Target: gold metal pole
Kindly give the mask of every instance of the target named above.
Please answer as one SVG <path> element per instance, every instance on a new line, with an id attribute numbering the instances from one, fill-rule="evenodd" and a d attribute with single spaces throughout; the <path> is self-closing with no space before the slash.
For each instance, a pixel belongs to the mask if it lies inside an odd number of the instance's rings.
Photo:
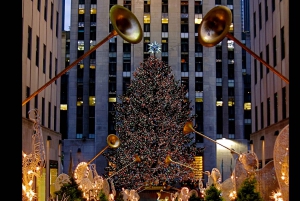
<path id="1" fill-rule="evenodd" d="M 93 161 L 99 156 L 108 148 L 110 147 L 108 145 L 104 148 L 96 155 L 90 160 L 86 163 L 89 164 Z"/>
<path id="2" fill-rule="evenodd" d="M 236 155 L 240 155 L 240 153 L 236 152 L 236 151 L 225 146 L 219 143 L 211 138 L 210 138 L 207 136 L 201 133 L 194 130 L 195 133 L 200 135 L 208 139 L 217 144 L 218 144 L 223 147 L 231 151 L 232 152 L 238 154 Z"/>
<path id="3" fill-rule="evenodd" d="M 273 72 L 278 76 L 284 81 L 288 84 L 289 84 L 289 80 L 285 77 L 273 67 L 271 66 L 265 61 L 257 55 L 251 50 L 245 46 L 245 45 L 235 38 L 232 34 L 228 33 L 227 32 L 226 37 L 227 37 L 232 40 L 244 49 L 263 64 L 271 71 Z"/>
<path id="4" fill-rule="evenodd" d="M 68 71 L 73 67 L 79 62 L 85 58 L 89 55 L 104 43 L 111 38 L 118 35 L 117 31 L 115 30 L 113 30 L 108 36 L 101 41 L 88 51 L 81 56 L 71 64 L 58 74 L 41 87 L 28 97 L 22 102 L 22 106 L 23 106 L 34 97 L 37 95 L 56 80 Z"/>

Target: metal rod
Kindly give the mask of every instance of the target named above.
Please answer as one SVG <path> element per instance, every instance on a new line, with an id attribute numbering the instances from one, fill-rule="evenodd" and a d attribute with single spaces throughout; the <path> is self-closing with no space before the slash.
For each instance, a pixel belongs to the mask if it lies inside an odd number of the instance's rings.
<path id="1" fill-rule="evenodd" d="M 235 154 L 241 155 L 239 153 L 234 150 L 227 147 L 221 144 L 216 141 L 201 133 L 194 130 L 195 133 L 200 135 L 212 141 L 217 144 L 218 144 L 223 147 L 231 151 L 232 152 L 237 153 Z"/>
<path id="2" fill-rule="evenodd" d="M 22 102 L 22 106 L 23 106 L 34 97 L 37 95 L 56 80 L 68 71 L 73 67 L 79 62 L 85 58 L 89 55 L 104 43 L 111 38 L 119 34 L 117 32 L 116 30 L 113 30 L 108 36 L 101 41 L 88 51 L 81 56 L 71 64 L 58 74 L 47 82 L 46 84 L 41 87 L 28 97 Z"/>
<path id="3" fill-rule="evenodd" d="M 196 171 L 197 169 L 191 167 L 184 164 L 178 163 L 180 162 L 176 162 L 172 160 L 171 160 L 173 163 L 178 164 L 182 166 L 184 166 L 191 169 Z"/>
<path id="4" fill-rule="evenodd" d="M 275 73 L 277 75 L 284 81 L 288 84 L 289 84 L 289 80 L 285 77 L 273 67 L 271 66 L 265 61 L 257 55 L 251 50 L 245 46 L 245 45 L 235 38 L 232 34 L 228 33 L 227 32 L 226 37 L 227 37 L 235 42 L 249 53 L 255 58 L 261 62 L 263 64 L 271 71 Z"/>
<path id="5" fill-rule="evenodd" d="M 90 160 L 86 163 L 89 164 L 93 161 L 106 150 L 109 146 L 108 145 L 103 149 L 96 155 Z"/>
<path id="6" fill-rule="evenodd" d="M 133 163 L 137 161 L 135 159 L 134 161 L 128 164 L 113 174 L 106 179 L 109 179 L 115 175 L 119 172 L 121 171 Z"/>
<path id="7" fill-rule="evenodd" d="M 197 169 L 184 164 L 177 162 L 176 162 L 171 159 L 171 162 L 184 166 L 191 169 L 195 171 L 197 171 Z M 202 173 L 208 175 L 208 173 L 202 171 Z"/>

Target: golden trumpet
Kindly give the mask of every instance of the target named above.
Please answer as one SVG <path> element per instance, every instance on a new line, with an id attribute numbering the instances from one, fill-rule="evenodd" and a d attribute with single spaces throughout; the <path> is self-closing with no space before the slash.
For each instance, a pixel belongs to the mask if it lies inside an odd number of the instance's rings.
<path id="1" fill-rule="evenodd" d="M 140 24 L 136 17 L 130 10 L 125 7 L 119 5 L 115 5 L 111 7 L 109 14 L 111 23 L 112 23 L 114 30 L 107 36 L 101 41 L 81 56 L 71 64 L 41 87 L 36 91 L 25 99 L 22 103 L 22 107 L 23 106 L 34 97 L 42 91 L 48 86 L 64 74 L 77 64 L 79 62 L 85 58 L 93 52 L 99 47 L 107 41 L 113 37 L 119 35 L 126 41 L 134 44 L 138 43 L 142 40 L 143 36 L 143 32 Z"/>
<path id="2" fill-rule="evenodd" d="M 232 21 L 232 14 L 229 8 L 226 6 L 219 5 L 211 9 L 204 17 L 199 26 L 198 31 L 198 39 L 201 44 L 206 47 L 213 47 L 221 41 L 226 37 L 232 40 L 253 56 L 255 58 L 263 64 L 271 71 L 281 78 L 281 79 L 287 83 L 290 81 L 279 72 L 256 54 L 233 36 L 233 35 L 229 33 L 229 29 Z"/>
<path id="3" fill-rule="evenodd" d="M 184 126 L 183 130 L 183 134 L 188 134 L 192 132 L 196 132 L 195 133 L 200 135 L 204 137 L 217 144 L 218 144 L 223 147 L 229 150 L 233 153 L 235 153 L 239 155 L 240 155 L 239 153 L 234 150 L 227 147 L 219 143 L 211 138 L 210 138 L 202 133 L 198 132 L 195 130 L 191 121 L 187 121 L 185 125 Z"/>

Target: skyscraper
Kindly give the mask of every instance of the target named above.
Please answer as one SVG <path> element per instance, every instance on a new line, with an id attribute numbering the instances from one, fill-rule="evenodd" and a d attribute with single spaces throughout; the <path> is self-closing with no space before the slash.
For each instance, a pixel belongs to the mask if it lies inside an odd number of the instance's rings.
<path id="1" fill-rule="evenodd" d="M 161 52 L 155 55 L 171 66 L 176 78 L 187 87 L 189 92 L 187 98 L 192 101 L 193 113 L 198 115 L 195 121 L 196 130 L 238 152 L 247 151 L 249 136 L 251 132 L 251 108 L 250 73 L 247 69 L 245 52 L 231 40 L 224 38 L 220 43 L 213 47 L 203 47 L 198 41 L 198 27 L 205 14 L 216 5 L 225 5 L 231 10 L 233 19 L 229 32 L 244 43 L 246 39 L 242 27 L 242 21 L 241 1 L 237 0 L 231 1 L 211 1 L 203 2 L 199 0 L 188 1 L 176 0 L 151 0 L 144 1 L 130 0 L 122 1 L 112 0 L 106 1 L 86 0 L 73 0 L 71 11 L 70 48 L 70 62 L 74 62 L 79 57 L 111 33 L 114 28 L 110 21 L 109 14 L 111 6 L 118 4 L 128 8 L 137 18 L 141 24 L 144 37 L 141 43 L 132 44 L 118 36 L 113 37 L 68 72 L 67 136 L 64 140 L 64 152 L 80 150 L 75 165 L 82 161 L 88 161 L 107 146 L 106 139 L 108 134 L 115 133 L 113 118 L 114 112 L 113 103 L 117 101 L 117 96 L 124 93 L 132 78 L 132 74 L 142 61 L 150 56 L 149 49 L 149 44 L 156 41 L 161 45 Z M 199 149 L 204 147 L 202 164 L 204 169 L 209 171 L 216 167 L 220 169 L 226 180 L 230 175 L 234 158 L 228 150 L 224 150 L 217 144 L 195 134 L 195 141 Z M 105 173 L 104 169 L 107 165 L 104 157 L 99 156 L 95 161 L 99 174 Z M 70 162 L 66 158 L 65 166 Z"/>
<path id="2" fill-rule="evenodd" d="M 281 75 L 278 75 L 254 58 L 251 58 L 251 69 L 252 113 L 252 133 L 250 137 L 252 149 L 257 155 L 260 163 L 260 167 L 265 167 L 263 166 L 273 159 L 273 149 L 276 138 L 282 129 L 289 124 L 289 85 L 284 78 L 288 79 L 289 69 L 289 19 L 288 15 L 289 11 L 289 1 L 273 0 L 266 0 L 264 1 L 250 1 L 249 5 L 249 14 L 251 19 L 250 23 L 251 45 L 252 50 L 275 69 Z"/>
<path id="3" fill-rule="evenodd" d="M 36 0 L 38 1 L 23 0 L 22 3 L 22 101 L 22 148 L 23 154 L 30 155 L 31 153 L 33 157 L 31 161 L 33 163 L 37 156 L 38 150 L 45 149 L 45 167 L 42 169 L 43 173 L 40 177 L 36 176 L 31 186 L 38 200 L 47 200 L 54 191 L 54 186 L 50 182 L 50 177 L 55 180 L 56 176 L 61 171 L 60 162 L 61 141 L 60 126 L 60 80 L 58 79 L 35 95 L 31 96 L 61 71 L 61 32 L 62 6 L 61 1 L 55 0 L 51 1 L 47 1 Z M 30 116 L 28 113 L 34 109 L 37 109 L 40 120 L 41 121 L 37 123 L 41 126 L 42 138 L 37 138 L 32 137 L 37 133 L 34 126 L 33 111 Z M 33 97 L 29 100 L 27 99 Z"/>

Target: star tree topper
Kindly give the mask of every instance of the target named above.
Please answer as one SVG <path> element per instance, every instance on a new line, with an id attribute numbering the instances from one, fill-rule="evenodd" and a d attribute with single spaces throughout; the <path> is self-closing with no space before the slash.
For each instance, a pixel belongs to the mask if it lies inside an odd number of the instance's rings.
<path id="1" fill-rule="evenodd" d="M 156 54 L 154 53 L 161 52 L 161 46 L 160 48 L 161 44 L 158 44 L 155 40 L 154 43 L 148 44 L 149 46 L 149 51 L 148 52 L 152 53 Z"/>

